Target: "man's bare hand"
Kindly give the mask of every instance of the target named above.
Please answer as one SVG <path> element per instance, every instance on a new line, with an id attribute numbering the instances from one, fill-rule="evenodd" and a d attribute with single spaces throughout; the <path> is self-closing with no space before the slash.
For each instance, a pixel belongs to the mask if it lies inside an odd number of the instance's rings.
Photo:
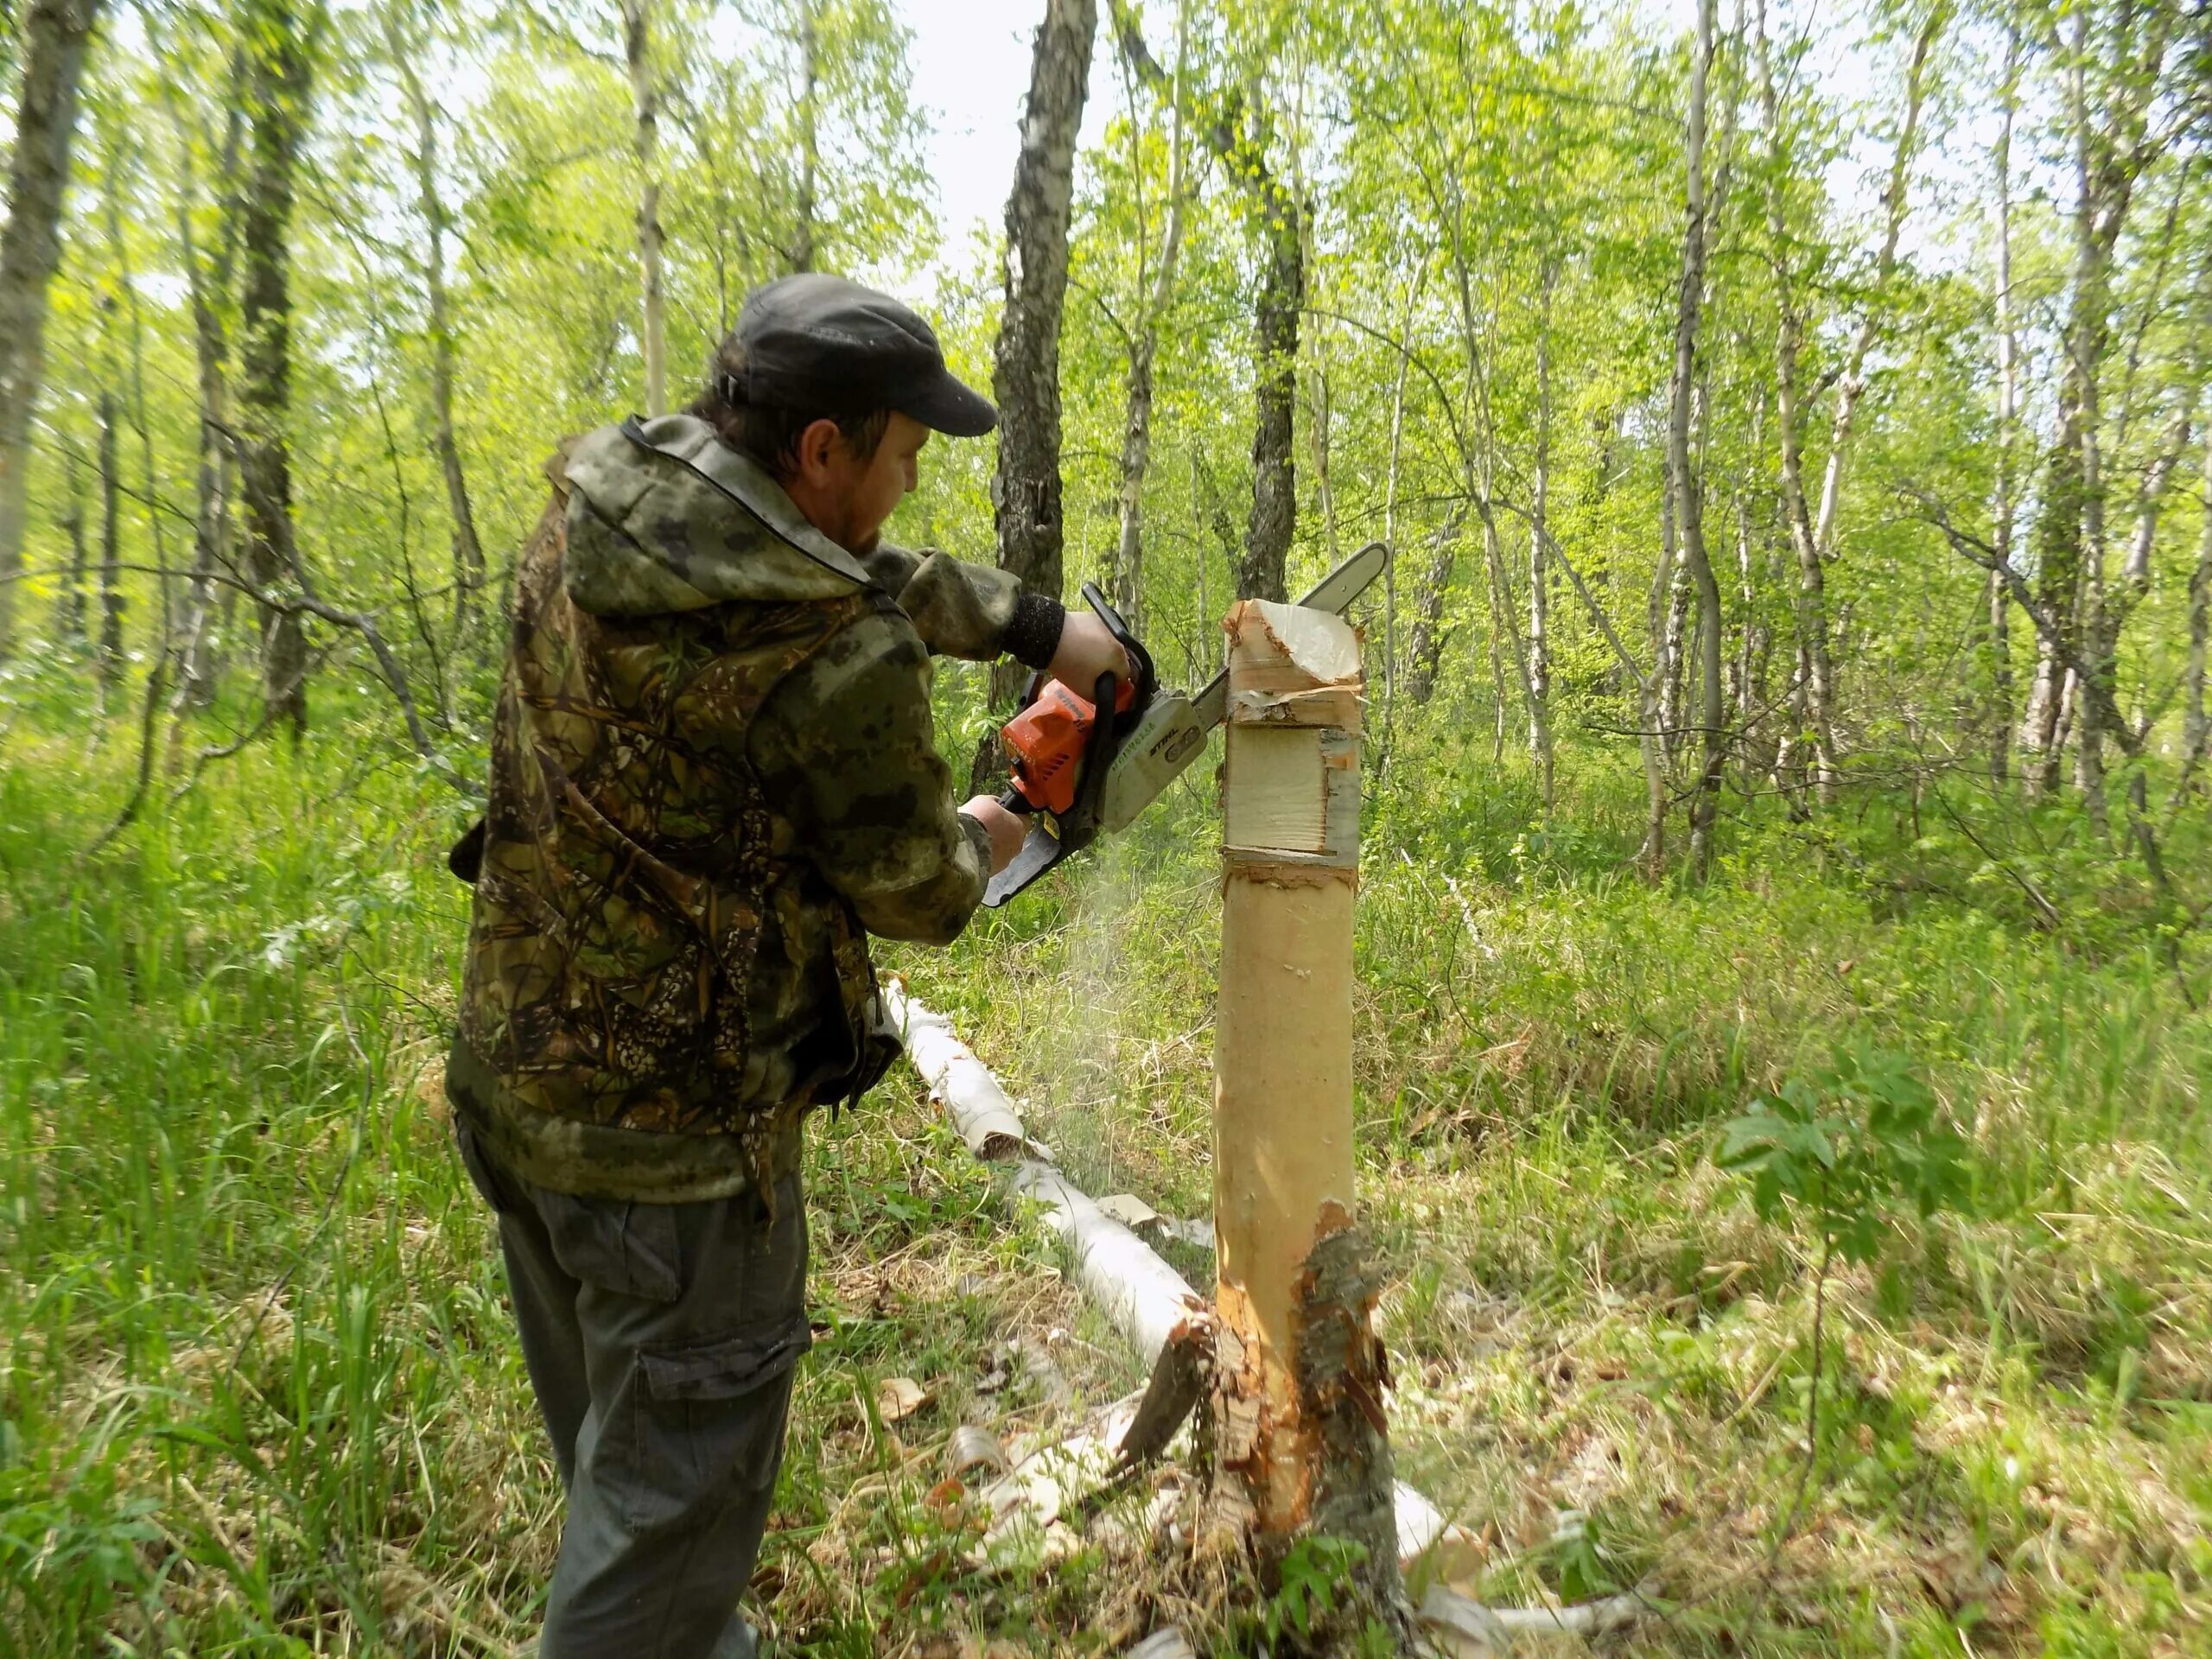
<path id="1" fill-rule="evenodd" d="M 1050 677 L 1089 699 L 1094 693 L 1100 675 L 1109 672 L 1124 680 L 1133 677 L 1133 668 L 1125 652 L 1105 625 L 1095 613 L 1087 609 L 1068 610 L 1056 652 L 1046 671 Z"/>
<path id="2" fill-rule="evenodd" d="M 991 874 L 998 874 L 1018 854 L 1027 836 L 1021 818 L 989 795 L 978 795 L 963 804 L 959 810 L 982 824 L 989 836 L 992 851 Z"/>

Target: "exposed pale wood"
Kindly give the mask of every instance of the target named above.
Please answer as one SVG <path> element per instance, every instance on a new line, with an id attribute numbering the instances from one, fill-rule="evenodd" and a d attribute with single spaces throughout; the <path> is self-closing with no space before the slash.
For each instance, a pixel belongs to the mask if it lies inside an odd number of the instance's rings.
<path id="1" fill-rule="evenodd" d="M 1397 1562 L 1403 1512 L 1393 1486 L 1382 1404 L 1385 1369 L 1370 1320 L 1379 1279 L 1355 1223 L 1351 1042 L 1352 927 L 1357 866 L 1357 745 L 1361 715 L 1359 645 L 1356 631 L 1337 616 L 1253 600 L 1230 612 L 1223 938 L 1216 1045 L 1215 1205 L 1217 1242 L 1216 1444 L 1230 1509 L 1278 1541 L 1311 1528 L 1367 1547 L 1359 1590 L 1371 1610 L 1409 1637 L 1413 1620 Z"/>
<path id="2" fill-rule="evenodd" d="M 1227 858 L 1216 1053 L 1215 1195 L 1219 1313 L 1236 1332 L 1262 1410 L 1253 1496 L 1262 1528 L 1286 1530 L 1306 1519 L 1315 1449 L 1300 1426 L 1294 1376 L 1299 1282 L 1318 1236 L 1350 1223 L 1353 1211 L 1351 961 L 1355 872 L 1348 867 L 1317 871 L 1314 880 L 1284 880 L 1271 854 L 1319 854 L 1329 843 L 1331 797 L 1322 739 L 1345 728 L 1306 723 L 1314 715 L 1357 722 L 1357 649 L 1355 632 L 1339 618 L 1263 601 L 1246 601 L 1230 613 L 1230 700 L 1224 788 Z"/>
<path id="3" fill-rule="evenodd" d="M 1272 848 L 1317 854 L 1325 848 L 1327 797 L 1319 729 L 1299 728 L 1249 730 L 1239 738 L 1241 773 L 1238 787 L 1226 794 L 1226 836 L 1230 845 L 1248 848 Z"/>

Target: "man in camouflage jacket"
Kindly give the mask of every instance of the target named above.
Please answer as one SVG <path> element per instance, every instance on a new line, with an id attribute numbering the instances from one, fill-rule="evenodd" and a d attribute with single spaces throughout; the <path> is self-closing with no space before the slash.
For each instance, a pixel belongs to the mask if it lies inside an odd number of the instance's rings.
<path id="1" fill-rule="evenodd" d="M 1020 823 L 988 797 L 957 808 L 932 737 L 930 656 L 1014 657 L 1080 685 L 1126 665 L 1104 627 L 992 569 L 883 545 L 879 526 L 908 489 L 930 430 L 980 436 L 996 414 L 949 373 L 928 325 L 893 301 L 832 276 L 807 274 L 755 291 L 691 413 L 597 429 L 550 464 L 555 497 L 520 560 L 484 822 L 454 854 L 476 891 L 448 1086 L 469 1173 L 496 1211 L 526 1362 L 569 1500 L 539 1655 L 742 1658 L 754 1642 L 734 1604 L 751 1576 L 779 1464 L 794 1365 L 808 1344 L 799 1126 L 810 1108 L 857 1096 L 897 1052 L 880 1014 L 866 934 L 943 944 L 956 937 L 1021 839 Z"/>

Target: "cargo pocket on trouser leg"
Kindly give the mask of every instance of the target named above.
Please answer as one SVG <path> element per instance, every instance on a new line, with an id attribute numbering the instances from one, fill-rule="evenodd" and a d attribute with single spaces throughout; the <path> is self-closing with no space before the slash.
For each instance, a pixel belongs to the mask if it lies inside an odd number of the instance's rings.
<path id="1" fill-rule="evenodd" d="M 671 1205 L 572 1196 L 540 1188 L 532 1190 L 534 1205 L 548 1232 L 552 1250 L 566 1272 L 582 1283 L 652 1303 L 673 1304 L 683 1294 L 683 1283 L 677 1218 Z"/>
<path id="2" fill-rule="evenodd" d="M 680 1345 L 641 1347 L 631 1402 L 639 1468 L 636 1478 L 624 1483 L 625 1521 L 639 1533 L 689 1525 L 728 1526 L 744 1536 L 729 1541 L 748 1556 L 758 1546 L 780 1460 L 794 1369 L 812 1342 L 804 1313 L 779 1328 Z"/>

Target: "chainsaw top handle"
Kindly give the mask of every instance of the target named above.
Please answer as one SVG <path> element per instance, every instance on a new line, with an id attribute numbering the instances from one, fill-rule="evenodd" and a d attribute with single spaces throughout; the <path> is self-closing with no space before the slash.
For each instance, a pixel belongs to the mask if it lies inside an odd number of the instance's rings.
<path id="1" fill-rule="evenodd" d="M 1120 696 L 1122 686 L 1106 683 L 1121 677 L 1102 676 L 1094 705 L 1101 709 L 1115 709 L 1116 734 L 1124 732 L 1150 702 L 1156 690 L 1156 673 L 1149 653 L 1096 583 L 1085 582 L 1080 594 L 1122 647 L 1128 659 L 1135 677 L 1128 683 L 1129 696 L 1124 701 Z"/>

